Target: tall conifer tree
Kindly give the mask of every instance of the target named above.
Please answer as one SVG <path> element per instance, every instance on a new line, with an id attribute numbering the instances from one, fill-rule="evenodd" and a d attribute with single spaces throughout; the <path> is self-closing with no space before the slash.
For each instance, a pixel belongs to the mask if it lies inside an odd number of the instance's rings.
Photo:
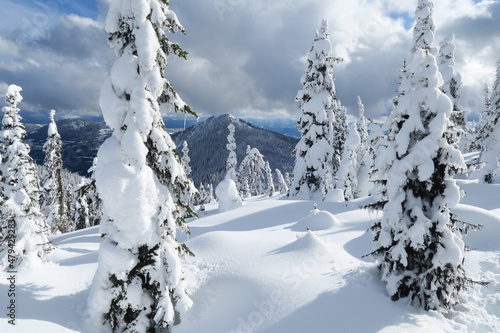
<path id="1" fill-rule="evenodd" d="M 396 139 L 388 143 L 387 154 L 392 157 L 392 164 L 388 171 L 387 184 L 387 197 L 381 221 L 372 227 L 375 232 L 374 243 L 377 249 L 373 253 L 379 264 L 382 280 L 386 282 L 388 292 L 393 300 L 408 297 L 413 304 L 422 306 L 426 310 L 446 311 L 457 303 L 457 295 L 470 281 L 463 268 L 464 246 L 458 225 L 451 211 L 459 202 L 460 192 L 452 176 L 466 167 L 461 153 L 447 142 L 446 133 L 448 118 L 452 111 L 452 101 L 438 89 L 441 81 L 435 56 L 437 52 L 433 45 L 434 36 L 433 3 L 429 0 L 418 0 L 413 45 L 409 63 L 410 73 L 401 83 L 409 82 L 404 95 L 400 96 L 392 117 L 391 135 Z"/>
<path id="2" fill-rule="evenodd" d="M 39 197 L 40 192 L 37 175 L 33 162 L 29 155 L 30 147 L 22 142 L 26 134 L 19 111 L 18 104 L 22 101 L 21 88 L 15 85 L 11 85 L 7 88 L 6 99 L 7 106 L 1 108 L 4 113 L 0 135 L 0 223 L 0 270 L 7 269 L 14 272 L 22 264 L 29 264 L 43 259 L 46 253 L 52 248 L 46 236 L 47 226 L 44 221 L 43 215 L 40 210 Z"/>
<path id="3" fill-rule="evenodd" d="M 495 81 L 492 90 L 489 109 L 491 110 L 488 124 L 484 129 L 484 137 L 482 140 L 480 158 L 479 160 L 480 168 L 474 175 L 487 183 L 493 183 L 495 178 L 500 174 L 500 59 L 497 63 L 497 68 Z"/>
<path id="4" fill-rule="evenodd" d="M 301 134 L 301 138 L 294 151 L 295 156 L 294 177 L 289 192 L 289 196 L 307 199 L 323 199 L 333 187 L 333 167 L 332 163 L 334 156 L 332 132 L 333 110 L 336 106 L 333 67 L 334 59 L 331 54 L 332 48 L 329 38 L 327 21 L 323 20 L 317 32 L 308 57 L 308 68 L 301 80 L 303 89 L 298 92 L 296 99 L 300 104 L 302 115 L 298 123 L 298 127 Z"/>
<path id="5" fill-rule="evenodd" d="M 41 182 L 42 187 L 41 206 L 42 213 L 46 216 L 46 222 L 50 228 L 52 233 L 58 232 L 66 232 L 70 222 L 66 220 L 66 204 L 61 174 L 63 166 L 61 151 L 62 151 L 62 141 L 55 122 L 55 110 L 50 110 L 50 123 L 48 127 L 48 137 L 46 142 L 43 147 L 43 151 L 45 152 L 44 165 L 46 173 Z"/>
<path id="6" fill-rule="evenodd" d="M 192 303 L 186 293 L 181 266 L 181 257 L 190 250 L 183 244 L 179 244 L 176 239 L 177 230 L 189 232 L 183 216 L 194 213 L 185 199 L 195 189 L 185 173 L 182 160 L 165 128 L 161 115 L 162 109 L 192 113 L 191 109 L 184 103 L 164 76 L 168 54 L 186 58 L 186 52 L 177 44 L 170 41 L 164 30 L 185 32 L 174 12 L 170 10 L 168 1 L 146 0 L 134 1 L 112 0 L 106 20 L 106 29 L 109 34 L 109 44 L 114 48 L 117 59 L 101 91 L 100 103 L 106 123 L 113 131 L 113 135 L 100 147 L 95 174 L 97 188 L 103 204 L 103 217 L 100 230 L 104 238 L 99 250 L 99 264 L 94 280 L 88 304 L 92 321 L 113 332 L 145 332 L 168 331 L 182 320 L 182 316 Z"/>

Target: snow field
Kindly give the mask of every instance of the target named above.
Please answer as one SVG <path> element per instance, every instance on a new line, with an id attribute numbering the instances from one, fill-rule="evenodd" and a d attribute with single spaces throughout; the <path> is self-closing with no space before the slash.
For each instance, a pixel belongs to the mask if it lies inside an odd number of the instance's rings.
<path id="1" fill-rule="evenodd" d="M 216 203 L 207 205 L 206 212 L 200 212 L 200 219 L 189 221 L 191 235 L 184 240 L 197 257 L 184 260 L 187 289 L 194 303 L 184 322 L 174 328 L 173 333 L 321 332 L 491 332 L 500 331 L 500 246 L 494 240 L 500 225 L 500 206 L 496 199 L 500 194 L 500 187 L 459 180 L 459 184 L 467 194 L 455 211 L 458 218 L 485 225 L 481 231 L 471 233 L 463 239 L 467 245 L 476 251 L 466 252 L 466 268 L 473 279 L 490 282 L 489 286 L 476 286 L 461 294 L 461 303 L 455 311 L 444 315 L 411 307 L 405 299 L 395 302 L 390 301 L 372 257 L 362 257 L 372 251 L 372 235 L 365 230 L 380 216 L 358 208 L 373 199 L 363 198 L 348 202 L 318 202 L 314 211 L 314 201 L 284 200 L 279 197 L 268 198 L 264 196 L 247 199 L 244 206 L 219 214 Z M 0 321 L 0 332 L 91 332 L 86 325 L 86 303 L 94 273 L 97 267 L 97 250 L 101 239 L 97 228 L 91 228 L 52 237 L 52 242 L 56 248 L 48 257 L 53 262 L 19 270 L 17 275 L 18 309 L 15 329 L 3 317 Z M 3 274 L 0 283 L 0 295 L 7 295 L 7 281 Z M 485 193 L 481 206 L 470 205 Z"/>

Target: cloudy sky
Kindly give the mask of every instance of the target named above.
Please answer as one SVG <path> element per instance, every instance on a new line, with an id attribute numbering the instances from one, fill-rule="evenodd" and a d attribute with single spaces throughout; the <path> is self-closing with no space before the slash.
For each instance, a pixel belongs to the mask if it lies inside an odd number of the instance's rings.
<path id="1" fill-rule="evenodd" d="M 386 115 L 397 88 L 398 72 L 409 53 L 416 0 L 171 0 L 171 6 L 186 29 L 186 35 L 177 34 L 172 37 L 189 53 L 187 61 L 171 58 L 166 74 L 185 101 L 202 116 L 229 112 L 238 116 L 269 117 L 298 117 L 300 111 L 295 107 L 294 98 L 300 86 L 300 78 L 306 69 L 305 58 L 322 18 L 329 20 L 329 30 L 335 56 L 344 58 L 344 62 L 335 67 L 335 77 L 338 97 L 352 115 L 357 116 L 357 95 L 362 97 L 368 117 L 379 118 Z M 47 109 L 56 108 L 59 117 L 99 117 L 101 113 L 98 103 L 100 87 L 114 60 L 114 56 L 108 45 L 103 25 L 109 0 L 3 0 L 0 15 L 0 94 L 12 83 L 23 87 L 24 102 L 19 106 L 31 117 L 48 115 Z M 456 70 L 462 75 L 464 104 L 472 115 L 482 108 L 482 85 L 493 83 L 497 61 L 500 57 L 500 0 L 436 0 L 434 14 L 437 33 L 436 43 L 454 32 L 456 39 Z"/>

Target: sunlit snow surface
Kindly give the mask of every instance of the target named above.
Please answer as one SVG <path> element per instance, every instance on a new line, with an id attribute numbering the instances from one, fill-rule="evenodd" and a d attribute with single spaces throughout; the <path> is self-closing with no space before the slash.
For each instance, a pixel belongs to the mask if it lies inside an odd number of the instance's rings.
<path id="1" fill-rule="evenodd" d="M 370 242 L 373 236 L 365 231 L 377 218 L 377 214 L 361 210 L 359 206 L 371 202 L 368 197 L 349 202 L 318 202 L 314 212 L 314 202 L 262 197 L 247 199 L 244 206 L 224 213 L 218 213 L 217 204 L 208 205 L 206 212 L 200 212 L 200 219 L 189 222 L 191 233 L 186 243 L 197 257 L 185 259 L 184 266 L 190 295 L 194 303 L 185 321 L 173 329 L 173 333 L 276 332 L 300 333 L 307 332 L 500 332 L 500 185 L 485 185 L 472 181 L 459 180 L 458 184 L 467 193 L 455 211 L 458 218 L 470 222 L 483 224 L 483 229 L 464 238 L 466 245 L 474 250 L 466 253 L 466 268 L 473 279 L 491 282 L 489 286 L 471 288 L 461 294 L 461 305 L 445 316 L 432 312 L 426 312 L 409 306 L 407 300 L 392 302 L 387 295 L 384 284 L 380 282 L 375 264 L 371 258 L 362 256 L 373 251 Z M 58 248 L 48 256 L 53 262 L 18 271 L 16 286 L 16 326 L 9 325 L 3 309 L 0 317 L 0 332 L 92 332 L 85 322 L 86 301 L 97 264 L 97 251 L 100 240 L 98 227 L 53 237 L 52 242 Z M 0 308 L 7 309 L 8 299 L 7 273 L 1 273 L 0 288 Z"/>

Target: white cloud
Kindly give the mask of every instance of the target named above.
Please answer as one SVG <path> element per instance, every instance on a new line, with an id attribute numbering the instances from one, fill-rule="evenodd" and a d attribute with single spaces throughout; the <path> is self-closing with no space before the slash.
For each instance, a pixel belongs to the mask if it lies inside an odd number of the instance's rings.
<path id="1" fill-rule="evenodd" d="M 172 1 L 171 6 L 186 29 L 187 35 L 177 34 L 171 37 L 189 52 L 188 60 L 170 58 L 166 74 L 184 100 L 202 115 L 230 112 L 245 115 L 254 113 L 261 117 L 267 113 L 278 114 L 285 112 L 295 117 L 299 114 L 293 98 L 300 87 L 300 78 L 307 67 L 304 61 L 322 17 L 329 20 L 331 39 L 336 56 L 342 56 L 347 61 L 335 67 L 337 94 L 352 114 L 357 115 L 357 96 L 361 95 L 369 117 L 380 117 L 385 115 L 397 88 L 398 76 L 404 58 L 408 56 L 412 39 L 411 24 L 416 4 L 416 0 L 283 0 L 277 1 L 251 0 Z M 72 14 L 64 15 L 59 12 L 42 12 L 51 17 L 50 24 L 35 25 L 33 9 L 7 0 L 8 17 L 0 23 L 0 30 L 11 32 L 0 36 L 0 77 L 5 81 L 15 81 L 20 85 L 25 85 L 25 101 L 35 109 L 57 108 L 59 114 L 96 114 L 100 112 L 97 102 L 100 85 L 115 58 L 106 41 L 103 23 L 109 0 L 95 0 L 101 10 L 97 20 Z M 500 53 L 500 1 L 436 0 L 434 21 L 437 27 L 436 44 L 452 32 L 456 37 L 456 70 L 462 74 L 464 86 L 462 95 L 467 95 L 467 105 L 474 111 L 480 110 L 482 83 L 493 81 L 496 59 Z M 26 18 L 30 24 L 31 30 L 17 24 L 20 16 Z M 28 36 L 37 31 L 36 38 L 19 39 L 19 35 Z"/>

